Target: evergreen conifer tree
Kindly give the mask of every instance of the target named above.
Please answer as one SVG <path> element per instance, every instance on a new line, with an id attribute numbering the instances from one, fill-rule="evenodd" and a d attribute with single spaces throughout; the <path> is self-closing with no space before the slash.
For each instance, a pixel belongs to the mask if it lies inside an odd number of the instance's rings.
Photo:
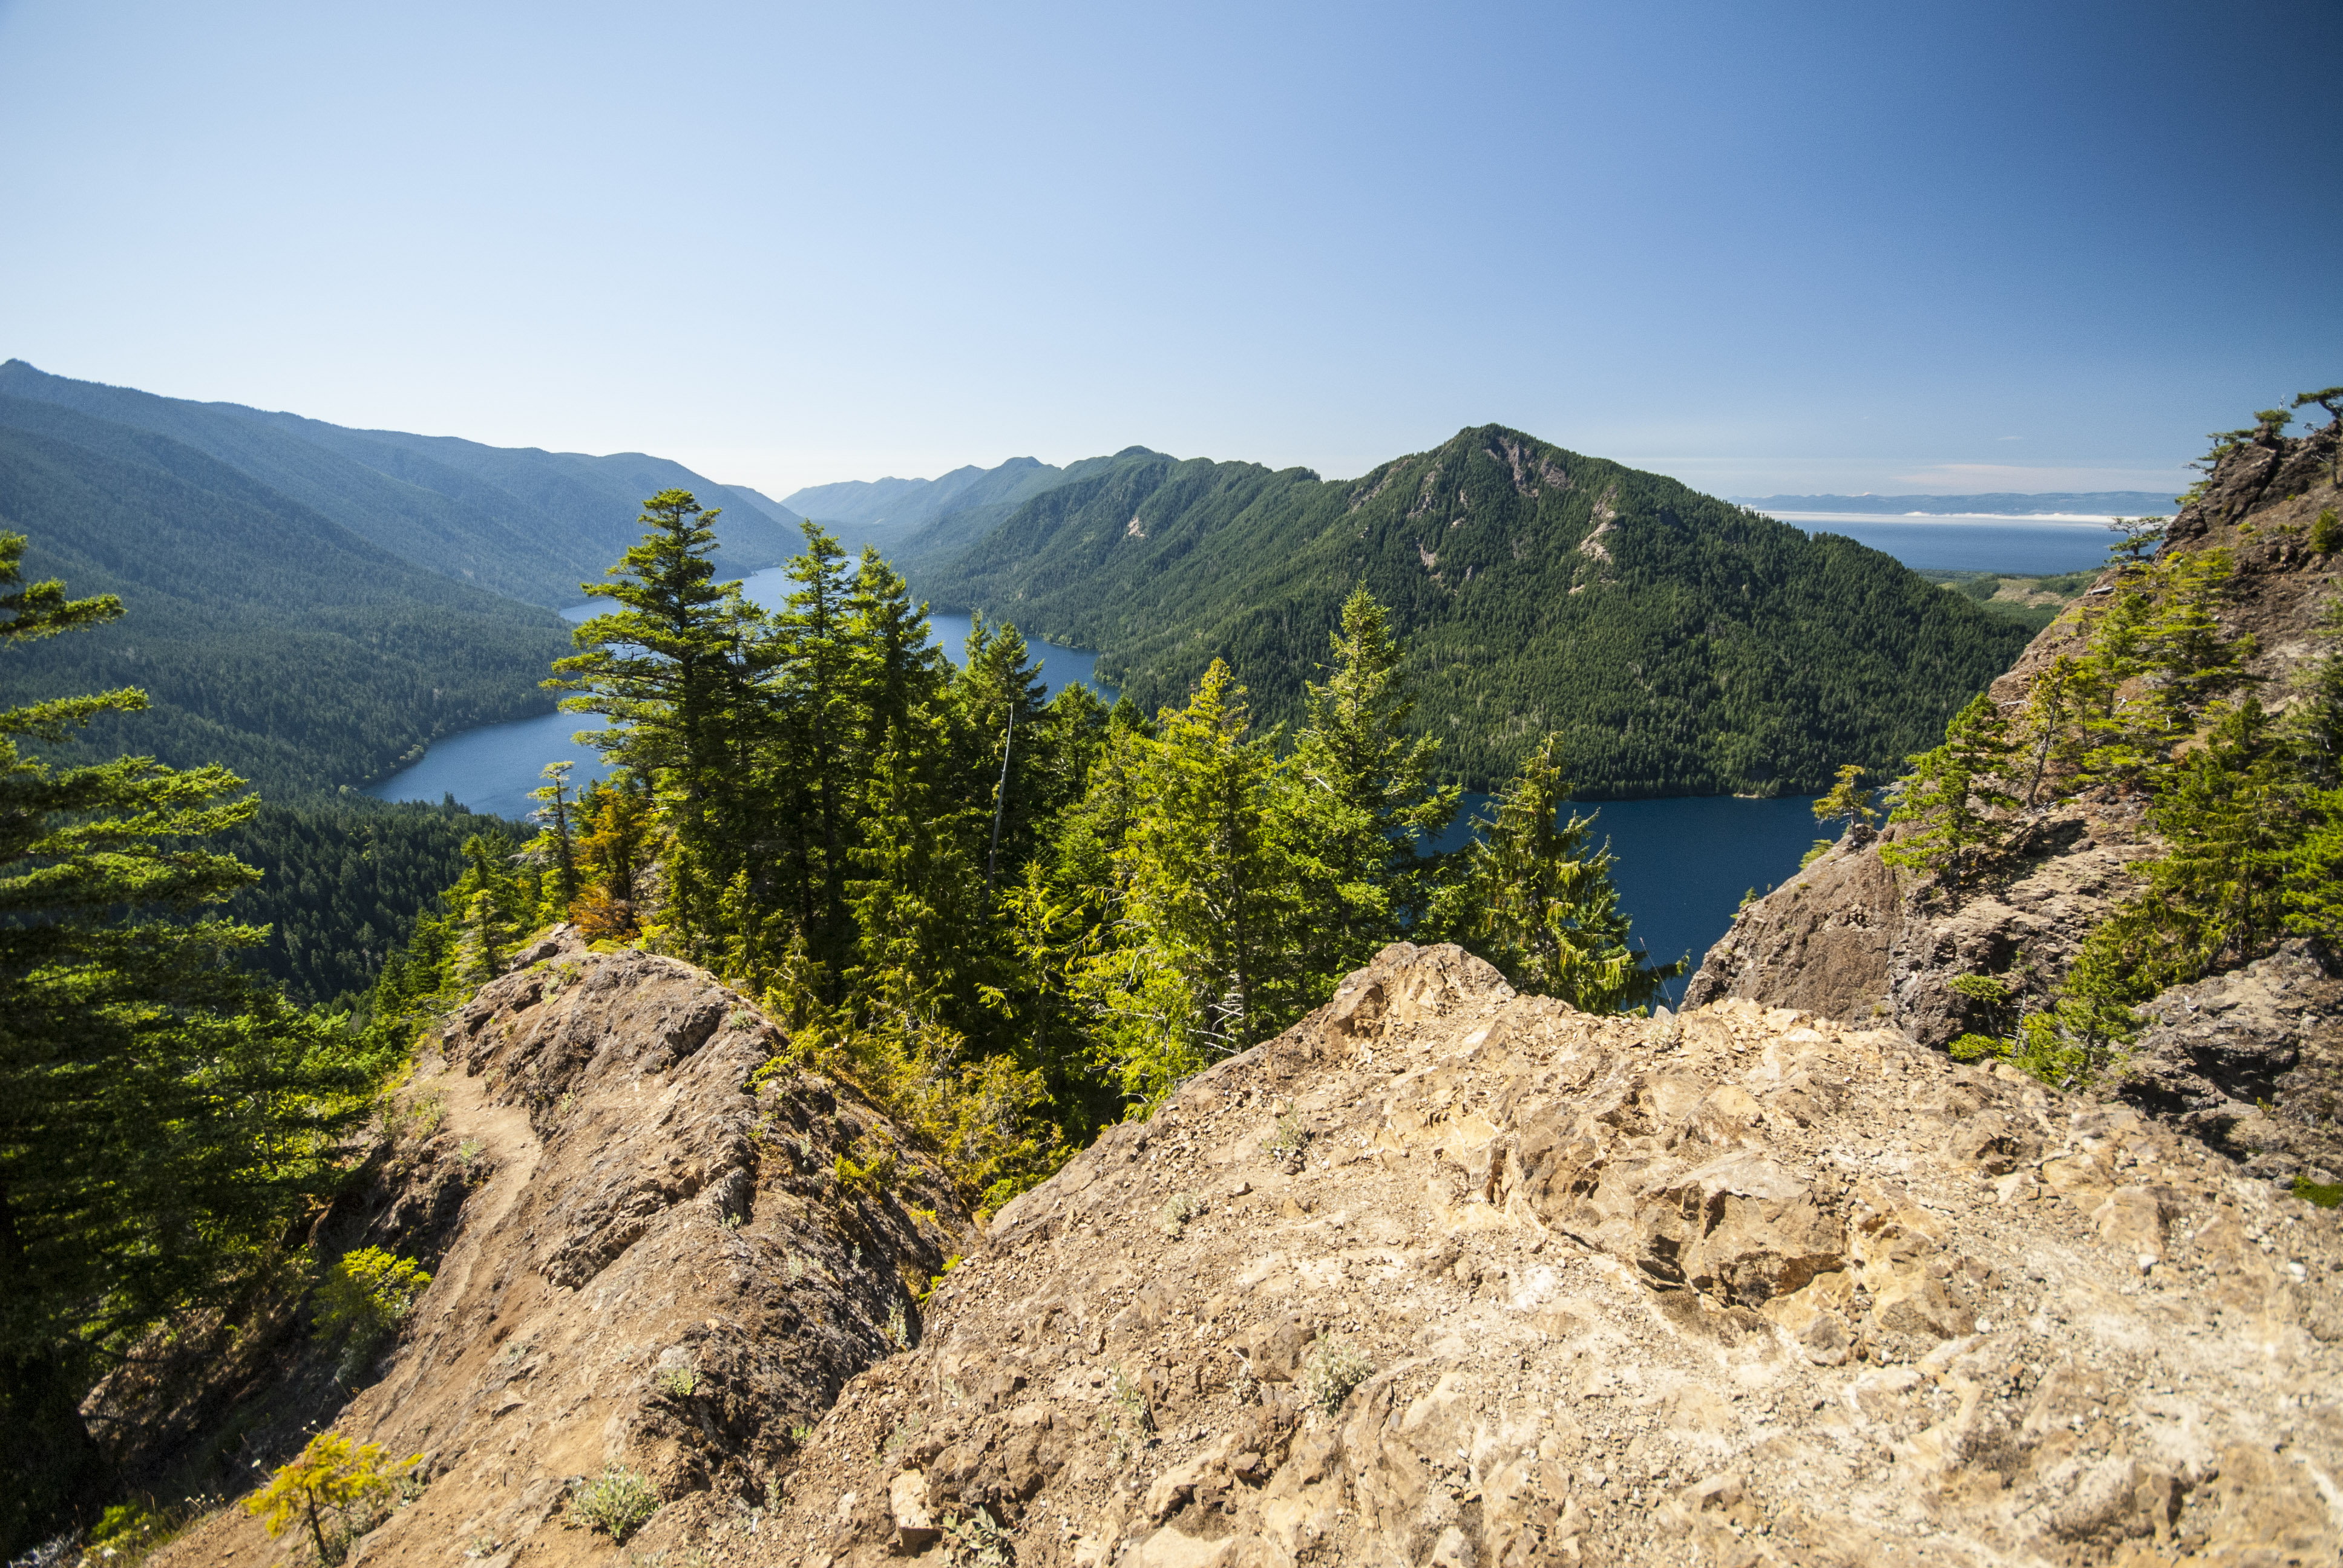
<path id="1" fill-rule="evenodd" d="M 622 772 L 609 781 L 591 780 L 578 800 L 577 814 L 579 829 L 576 848 L 579 891 L 570 905 L 570 917 L 589 939 L 630 939 L 639 931 L 639 914 L 645 901 L 643 881 L 659 838 L 654 803 L 639 778 Z"/>
<path id="2" fill-rule="evenodd" d="M 856 750 L 861 759 L 877 759 L 912 722 L 915 711 L 939 709 L 950 678 L 945 655 L 933 643 L 925 604 L 914 604 L 905 579 L 871 548 L 866 548 L 860 560 L 848 602 L 850 649 L 857 668 L 852 678 L 860 722 Z"/>
<path id="3" fill-rule="evenodd" d="M 540 773 L 548 782 L 530 791 L 530 798 L 542 803 L 531 815 L 542 824 L 542 831 L 529 847 L 532 854 L 551 868 L 547 889 L 549 898 L 546 917 L 551 920 L 568 920 L 568 909 L 583 889 L 577 865 L 576 836 L 568 777 L 575 764 L 563 760 L 547 764 Z"/>
<path id="4" fill-rule="evenodd" d="M 2152 578 L 2147 571 L 2127 575 L 2106 608 L 2090 619 L 2085 650 L 2075 664 L 2067 688 L 2074 707 L 2074 739 L 2060 745 L 2071 754 L 2076 786 L 2114 785 L 2121 789 L 2137 786 L 2160 754 L 2165 738 L 2154 729 L 2154 709 L 2136 696 L 2127 696 L 2125 688 L 2144 668 L 2143 656 L 2154 609 Z"/>
<path id="5" fill-rule="evenodd" d="M 1126 759 L 1107 776 L 1130 792 L 1121 840 L 1109 854 L 1106 931 L 1077 972 L 1075 988 L 1090 1009 L 1106 1061 L 1129 1099 L 1150 1106 L 1182 1077 L 1277 1031 L 1314 1001 L 1312 958 L 1300 942 L 1311 867 L 1298 835 L 1304 820 L 1291 802 L 1292 779 L 1269 738 L 1250 736 L 1244 690 L 1223 660 L 1214 660 L 1185 707 L 1161 712 L 1156 736 L 1126 728 L 1117 737 Z"/>
<path id="6" fill-rule="evenodd" d="M 796 587 L 777 619 L 784 741 L 770 761 L 784 817 L 789 821 L 789 899 L 807 950 L 832 983 L 852 964 L 855 928 L 847 891 L 856 801 L 853 798 L 857 743 L 867 732 L 862 685 L 868 652 L 858 648 L 853 595 L 843 553 L 833 536 L 809 520 L 801 525 L 806 548 L 786 568 Z"/>
<path id="7" fill-rule="evenodd" d="M 1416 848 L 1444 829 L 1456 814 L 1460 788 L 1434 784 L 1439 743 L 1432 737 L 1408 737 L 1415 700 L 1384 608 L 1362 584 L 1345 599 L 1338 630 L 1331 635 L 1332 663 L 1326 681 L 1306 683 L 1306 720 L 1294 747 L 1293 767 L 1305 786 L 1299 799 L 1315 819 L 1320 856 L 1331 880 L 1319 893 L 1328 966 L 1341 973 L 1358 966 L 1423 916 L 1429 892 L 1428 863 Z"/>
<path id="8" fill-rule="evenodd" d="M 1494 819 L 1475 819 L 1476 840 L 1465 850 L 1462 873 L 1440 890 L 1433 907 L 1434 920 L 1524 990 L 1556 997 L 1585 1011 L 1606 1012 L 1644 1005 L 1660 993 L 1664 981 L 1684 972 L 1685 960 L 1654 968 L 1644 951 L 1630 947 L 1631 927 L 1609 877 L 1612 855 L 1591 842 L 1592 818 L 1563 814 L 1572 789 L 1564 773 L 1561 737 L 1549 733 L 1495 801 Z"/>
<path id="9" fill-rule="evenodd" d="M 94 1379 L 152 1324 L 220 1299 L 264 1262 L 293 1208 L 330 1183 L 327 1137 L 359 1115 L 363 1075 L 323 1024 L 297 1011 L 234 961 L 266 940 L 266 930 L 205 915 L 258 874 L 202 840 L 252 817 L 257 803 L 217 766 L 177 772 L 139 757 L 59 769 L 24 750 L 27 743 L 61 743 L 96 714 L 140 712 L 145 694 L 126 689 L 0 709 L 0 1553 L 16 1552 L 41 1521 L 87 1498 L 105 1470 L 76 1409 Z M 71 601 L 55 580 L 20 587 L 23 536 L 0 533 L 0 650 L 120 616 L 112 596 Z"/>
<path id="10" fill-rule="evenodd" d="M 1003 853 L 1012 867 L 1034 851 L 1045 801 L 1035 786 L 1041 769 L 1046 684 L 1025 640 L 1012 623 L 989 624 L 980 610 L 972 616 L 962 664 L 952 685 L 960 770 L 965 790 L 986 804 L 985 820 L 991 828 L 985 854 L 988 884 L 998 883 L 997 867 Z"/>
<path id="11" fill-rule="evenodd" d="M 2023 805 L 2035 806 L 2046 774 L 2055 761 L 2070 770 L 2077 761 L 2073 743 L 2077 731 L 2072 722 L 2079 661 L 2072 653 L 2060 653 L 2033 678 L 2021 719 L 2023 745 L 2033 752 Z"/>
<path id="12" fill-rule="evenodd" d="M 1815 801 L 1811 811 L 1817 821 L 1845 820 L 1859 842 L 1867 836 L 1879 813 L 1869 804 L 1868 794 L 1859 785 L 1865 770 L 1857 764 L 1844 764 L 1837 770 L 1833 789 Z"/>
<path id="13" fill-rule="evenodd" d="M 2013 809 L 2017 801 L 2006 787 L 2011 752 L 2006 720 L 1989 696 L 1979 695 L 1949 724 L 1943 745 L 1907 759 L 1912 770 L 1905 781 L 1902 799 L 1890 817 L 1891 824 L 1906 824 L 1905 833 L 1882 847 L 1882 857 L 1890 864 L 1943 875 L 1953 887 L 1963 886 L 1973 870 L 1989 858 L 2006 836 L 2007 823 L 1997 814 Z"/>
<path id="14" fill-rule="evenodd" d="M 451 979 L 458 987 L 476 987 L 503 972 L 515 945 L 533 925 L 537 901 L 525 879 L 510 869 L 514 848 L 502 833 L 469 836 L 462 847 L 467 867 L 447 897 L 458 935 Z"/>
<path id="15" fill-rule="evenodd" d="M 2226 548 L 2187 552 L 2158 563 L 2154 576 L 2155 610 L 2144 628 L 2137 658 L 2149 675 L 2150 701 L 2167 738 L 2187 733 L 2215 701 L 2237 689 L 2245 679 L 2245 665 L 2258 650 L 2252 634 L 2230 636 L 2220 628 L 2217 610 L 2234 573 L 2233 558 Z"/>
<path id="16" fill-rule="evenodd" d="M 759 816 L 748 789 L 753 777 L 749 754 L 760 709 L 753 694 L 767 658 L 759 613 L 740 598 L 739 582 L 717 584 L 709 558 L 717 548 L 712 518 L 688 491 L 669 490 L 650 498 L 644 510 L 647 535 L 608 573 L 617 581 L 584 586 L 588 595 L 614 601 L 620 608 L 588 619 L 572 634 L 581 652 L 556 662 L 553 687 L 586 694 L 563 699 L 565 710 L 603 715 L 612 725 L 578 738 L 649 782 L 659 798 L 669 841 L 666 915 L 688 953 L 716 940 L 720 897 L 748 859 L 747 838 Z"/>

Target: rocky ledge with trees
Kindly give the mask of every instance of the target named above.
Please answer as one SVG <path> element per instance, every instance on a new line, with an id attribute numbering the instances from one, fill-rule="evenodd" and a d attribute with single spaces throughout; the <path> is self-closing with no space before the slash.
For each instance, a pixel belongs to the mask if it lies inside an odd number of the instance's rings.
<path id="1" fill-rule="evenodd" d="M 1731 996 L 1896 1027 L 1960 1057 L 2007 1059 L 2063 1089 L 2122 1099 L 2207 1139 L 2259 1177 L 2343 1197 L 2343 599 L 2338 423 L 2288 437 L 2289 409 L 2268 409 L 2247 428 L 2221 434 L 2168 532 L 2134 529 L 2087 595 L 2036 638 L 2016 665 L 1949 725 L 1944 745 L 1913 759 L 1885 830 L 1875 833 L 1851 804 L 1838 843 L 1743 914 L 1710 952 L 1686 992 L 1691 1005 Z M 2343 405 L 2343 390 L 2327 390 L 2298 404 Z"/>

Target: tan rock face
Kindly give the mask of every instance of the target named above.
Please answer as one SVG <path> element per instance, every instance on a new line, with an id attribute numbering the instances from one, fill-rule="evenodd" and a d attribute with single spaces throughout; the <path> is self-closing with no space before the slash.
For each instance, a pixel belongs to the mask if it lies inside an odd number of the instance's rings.
<path id="1" fill-rule="evenodd" d="M 1398 946 L 1288 1035 L 1195 1079 L 1151 1123 L 1116 1128 L 1059 1177 L 1011 1205 L 930 1303 L 925 1340 L 855 1378 L 801 1455 L 779 1513 L 655 1520 L 644 1544 L 768 1563 L 856 1564 L 907 1554 L 968 1562 L 1004 1542 L 1018 1563 L 2006 1563 L 2329 1561 L 2343 1545 L 2340 1248 L 2334 1215 L 2284 1198 L 2128 1109 L 2060 1101 L 2033 1084 L 1951 1064 L 1903 1036 L 1732 1001 L 1661 1022 L 1591 1017 L 1512 991 L 1461 950 Z M 1297 1126 L 1310 1135 L 1292 1170 L 1274 1150 Z M 1197 1211 L 1166 1233 L 1166 1201 L 1186 1194 Z"/>
<path id="2" fill-rule="evenodd" d="M 637 951 L 594 953 L 565 938 L 546 943 L 456 1015 L 410 1092 L 441 1099 L 447 1122 L 438 1141 L 463 1140 L 475 1180 L 430 1288 L 334 1425 L 400 1458 L 420 1452 L 419 1492 L 358 1544 L 364 1564 L 618 1561 L 608 1538 L 562 1524 L 572 1480 L 619 1465 L 647 1477 L 672 1512 L 720 1497 L 728 1504 L 760 1502 L 794 1461 L 793 1431 L 816 1421 L 849 1379 L 917 1330 L 912 1293 L 972 1231 L 936 1168 L 850 1089 L 793 1072 L 752 1093 L 750 1080 L 780 1038 L 763 1016 L 698 969 Z M 171 1550 L 173 1563 L 263 1563 L 294 1551 L 233 1510 Z M 879 1195 L 843 1190 L 833 1176 L 840 1154 L 865 1165 L 887 1151 L 897 1155 L 894 1186 Z M 890 1495 L 883 1477 L 870 1493 L 883 1509 Z"/>
<path id="3" fill-rule="evenodd" d="M 1931 890 L 1925 902 L 1881 860 L 1877 840 L 1845 841 L 1749 907 L 1707 955 L 1685 991 L 1689 1007 L 1729 998 L 1800 1009 L 1852 1023 L 1894 1025 L 1931 1047 L 1990 1024 L 1982 1009 L 1950 988 L 1964 974 L 2014 976 L 2030 1004 L 2041 1005 L 2090 932 L 2140 886 L 2134 864 L 2164 852 L 2139 799 L 2103 792 L 2028 812 L 2015 829 L 2005 864 L 1981 883 L 1960 890 Z M 2143 1010 L 2154 1020 L 2118 1091 L 2138 1107 L 2199 1135 L 2258 1175 L 2288 1182 L 2298 1173 L 2327 1182 L 2343 1177 L 2343 1128 L 2331 1109 L 2343 1091 L 2343 977 L 2306 943 L 2294 942 L 2231 972 L 2156 997 Z M 2332 426 L 2303 439 L 2237 449 L 2218 467 L 2207 493 L 2174 522 L 2170 549 L 2228 548 L 2237 568 L 2219 618 L 2225 633 L 2251 633 L 2259 650 L 2249 665 L 2258 699 L 2277 710 L 2297 699 L 2294 677 L 2328 648 L 2312 632 L 2325 607 L 2343 598 L 2343 556 L 2311 554 L 2307 537 L 2319 510 L 2343 504 L 2334 479 L 2338 433 Z M 2006 713 L 2019 709 L 2037 671 L 2082 643 L 2073 617 L 2046 627 L 1990 692 Z"/>

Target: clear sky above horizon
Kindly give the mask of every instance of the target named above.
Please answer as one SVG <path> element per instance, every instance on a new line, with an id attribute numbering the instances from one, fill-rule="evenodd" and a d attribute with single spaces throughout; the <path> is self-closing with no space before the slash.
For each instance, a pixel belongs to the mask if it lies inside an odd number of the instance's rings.
<path id="1" fill-rule="evenodd" d="M 60 375 L 506 445 L 655 452 L 769 492 L 1031 455 L 1057 463 L 1131 445 L 1350 475 L 1489 420 L 1729 493 L 2176 488 L 2205 436 L 2296 391 L 2343 381 L 2343 174 L 2322 130 L 2343 53 L 2343 7 L 2231 4 L 1236 5 L 302 5 L 0 0 L 0 347 Z"/>

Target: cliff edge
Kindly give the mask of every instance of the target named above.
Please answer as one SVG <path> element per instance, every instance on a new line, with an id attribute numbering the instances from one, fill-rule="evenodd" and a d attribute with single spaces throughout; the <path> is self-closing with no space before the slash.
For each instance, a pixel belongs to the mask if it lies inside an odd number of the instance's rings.
<path id="1" fill-rule="evenodd" d="M 536 946 L 453 1016 L 402 1096 L 404 1156 L 387 1160 L 351 1200 L 372 1221 L 340 1241 L 386 1243 L 417 1256 L 434 1278 L 375 1356 L 332 1374 L 333 1346 L 315 1325 L 283 1321 L 272 1335 L 210 1335 L 203 1352 L 232 1362 L 242 1337 L 264 1341 L 238 1406 L 215 1396 L 198 1426 L 161 1417 L 161 1385 L 102 1389 L 97 1398 L 165 1464 L 170 1439 L 217 1442 L 224 1428 L 245 1452 L 244 1485 L 258 1484 L 324 1423 L 397 1460 L 419 1453 L 396 1505 L 353 1544 L 348 1561 L 371 1567 L 619 1562 L 608 1536 L 566 1526 L 574 1489 L 616 1465 L 646 1480 L 671 1518 L 710 1505 L 751 1507 L 777 1494 L 800 1437 L 850 1377 L 917 1335 L 917 1290 L 974 1237 L 974 1226 L 935 1164 L 850 1087 L 799 1070 L 766 1071 L 783 1036 L 745 1000 L 693 966 L 634 950 L 594 951 L 565 929 Z M 218 1513 L 156 1560 L 176 1565 L 301 1563 L 315 1556 L 297 1530 L 274 1542 L 239 1508 Z"/>
<path id="2" fill-rule="evenodd" d="M 1286 1035 L 1200 1075 L 1147 1125 L 1125 1125 L 1000 1215 L 988 1244 L 935 1293 L 923 1342 L 854 1379 L 801 1454 L 780 1513 L 719 1538 L 718 1561 L 843 1568 L 895 1560 L 1140 1568 L 1332 1563 L 1425 1563 L 2322 1562 L 2343 1547 L 2342 1255 L 2334 1215 L 2272 1191 L 2127 1107 L 2077 1107 L 2009 1070 L 1961 1067 L 1903 1037 L 1733 1000 L 1668 1020 L 1590 1016 L 1512 990 L 1460 949 L 1398 945 Z M 687 1547 L 654 1521 L 645 1545 Z"/>
<path id="3" fill-rule="evenodd" d="M 1884 838 L 1857 830 L 1738 916 L 1687 986 L 1687 1007 L 1733 998 L 1899 1029 L 1930 1047 L 1988 1026 L 1987 1008 L 1952 986 L 1959 976 L 2012 974 L 2043 995 L 2064 979 L 2086 937 L 2138 887 L 2137 865 L 2165 851 L 2141 793 L 2102 789 L 2017 814 L 1996 875 L 1955 891 L 1886 865 L 1880 851 L 1905 830 L 1891 825 Z M 2332 954 L 2296 940 L 2247 962 L 2157 995 L 2139 1010 L 2150 1022 L 2111 1092 L 2208 1141 L 2259 1176 L 2334 1182 L 2343 1167 L 2343 1133 L 2334 1111 L 2343 1087 L 2343 979 Z M 2305 437 L 2241 441 L 2221 455 L 2203 491 L 2175 519 L 2159 558 L 2223 548 L 2234 565 L 2217 615 L 2221 634 L 2255 638 L 2244 684 L 2266 708 L 2281 713 L 2301 699 L 2297 678 L 2325 653 L 2315 625 L 2338 594 L 2338 556 L 2309 548 L 2318 515 L 2343 503 L 2335 481 L 2340 428 L 2332 424 Z M 2015 720 L 2045 668 L 2084 649 L 2088 609 L 2117 591 L 2119 574 L 2110 568 L 2077 608 L 2042 632 L 1989 692 L 1996 708 Z"/>

